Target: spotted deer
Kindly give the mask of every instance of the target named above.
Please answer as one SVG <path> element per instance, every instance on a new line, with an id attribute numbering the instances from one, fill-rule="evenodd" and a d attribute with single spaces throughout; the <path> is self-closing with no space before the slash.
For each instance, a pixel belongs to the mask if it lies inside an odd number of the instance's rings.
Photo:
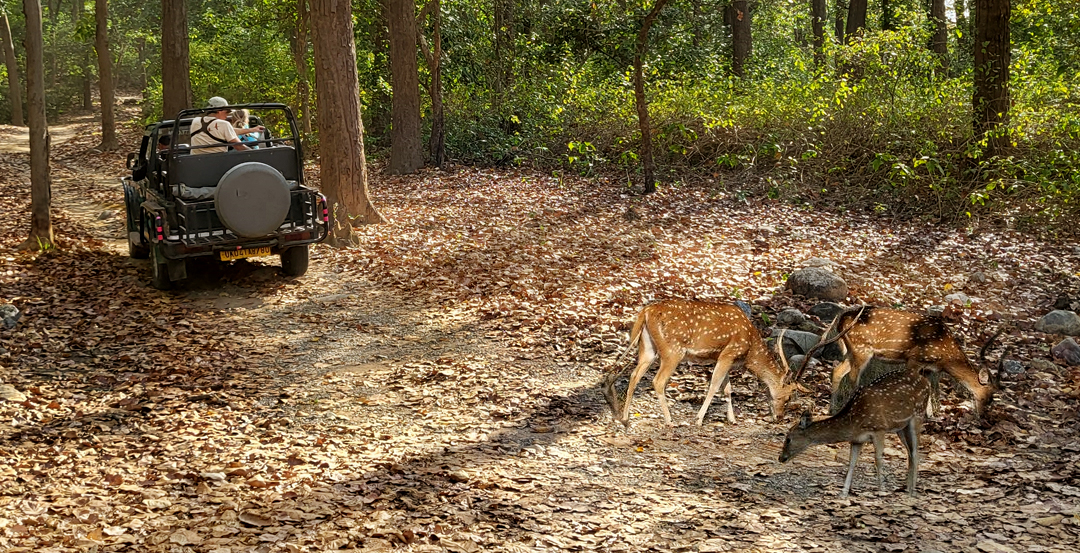
<path id="1" fill-rule="evenodd" d="M 813 445 L 844 442 L 850 442 L 849 466 L 841 497 L 846 497 L 850 491 L 861 446 L 872 441 L 875 451 L 875 466 L 879 489 L 883 489 L 882 458 L 885 433 L 896 432 L 908 453 L 907 493 L 914 497 L 916 493 L 919 418 L 929 395 L 930 384 L 920 371 L 910 367 L 882 375 L 858 389 L 847 404 L 835 415 L 819 421 L 812 421 L 810 411 L 805 412 L 800 421 L 789 430 L 779 459 L 783 464 Z"/>
<path id="2" fill-rule="evenodd" d="M 940 371 L 945 371 L 973 395 L 976 415 L 981 415 L 990 403 L 997 386 L 990 371 L 985 366 L 977 368 L 969 360 L 940 317 L 918 314 L 899 310 L 864 306 L 861 310 L 852 309 L 837 316 L 818 344 L 808 351 L 802 364 L 793 374 L 796 383 L 814 350 L 837 341 L 844 358 L 832 371 L 831 383 L 833 392 L 831 412 L 838 412 L 847 394 L 841 393 L 842 384 L 846 375 L 851 388 L 858 387 L 860 374 L 874 356 L 887 360 L 907 362 L 909 369 L 922 368 L 929 369 L 932 394 L 931 412 L 937 414 Z M 980 350 L 980 362 L 985 365 L 985 352 L 1002 331 L 998 331 Z M 834 328 L 842 330 L 835 338 L 826 339 Z"/>
<path id="3" fill-rule="evenodd" d="M 623 357 L 637 345 L 638 362 L 630 377 L 625 399 L 620 406 L 614 395 L 614 384 L 621 371 L 606 374 L 601 386 L 617 418 L 628 426 L 631 400 L 635 387 L 656 358 L 660 357 L 660 366 L 652 382 L 666 423 L 672 422 L 664 391 L 675 369 L 682 360 L 715 363 L 706 397 L 695 422 L 700 426 L 716 393 L 723 384 L 728 401 L 727 421 L 734 422 L 728 373 L 734 364 L 741 363 L 767 385 L 771 398 L 771 409 L 774 420 L 780 418 L 793 391 L 802 386 L 786 382 L 788 367 L 782 353 L 778 351 L 781 366 L 773 359 L 758 332 L 740 308 L 734 305 L 685 300 L 666 300 L 648 305 L 638 314 L 630 336 L 631 342 Z"/>

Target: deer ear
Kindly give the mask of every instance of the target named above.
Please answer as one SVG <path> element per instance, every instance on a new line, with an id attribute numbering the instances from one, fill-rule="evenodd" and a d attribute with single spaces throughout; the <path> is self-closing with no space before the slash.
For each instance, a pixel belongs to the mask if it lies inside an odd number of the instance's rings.
<path id="1" fill-rule="evenodd" d="M 805 429 L 809 426 L 812 421 L 811 413 L 810 410 L 806 410 L 803 414 L 799 422 L 799 429 Z"/>

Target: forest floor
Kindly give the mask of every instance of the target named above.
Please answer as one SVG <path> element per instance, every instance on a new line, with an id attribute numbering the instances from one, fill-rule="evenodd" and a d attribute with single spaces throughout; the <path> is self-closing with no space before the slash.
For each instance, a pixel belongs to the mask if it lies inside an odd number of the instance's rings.
<path id="1" fill-rule="evenodd" d="M 360 245 L 343 251 L 316 245 L 307 276 L 284 278 L 272 258 L 192 266 L 191 281 L 168 293 L 149 287 L 149 264 L 126 257 L 121 186 L 124 156 L 137 147 L 138 129 L 124 131 L 121 152 L 98 153 L 97 123 L 85 116 L 62 119 L 70 138 L 53 142 L 53 220 L 60 248 L 42 252 L 15 251 L 28 232 L 29 159 L 9 145 L 0 161 L 0 303 L 14 303 L 24 314 L 15 328 L 0 333 L 0 551 L 97 551 L 241 552 L 354 550 L 359 551 L 1075 551 L 1080 538 L 1080 370 L 1053 359 L 1048 348 L 1062 339 L 1032 329 L 1060 296 L 1078 297 L 1080 253 L 1074 246 L 996 228 L 957 229 L 863 214 L 822 212 L 738 193 L 739 180 L 679 184 L 647 197 L 630 195 L 618 182 L 528 171 L 457 167 L 404 178 L 373 172 L 370 193 L 389 223 L 357 229 Z M 691 424 L 704 395 L 706 368 L 679 369 L 669 390 L 676 426 L 665 426 L 650 385 L 638 388 L 630 428 L 615 423 L 595 383 L 627 344 L 627 328 L 642 305 L 666 296 L 744 300 L 762 321 L 784 308 L 813 305 L 783 289 L 786 275 L 813 256 L 832 259 L 851 287 L 850 301 L 921 310 L 958 291 L 972 298 L 949 323 L 971 356 L 1002 323 L 1013 326 L 989 357 L 1016 360 L 985 420 L 974 419 L 966 395 L 946 386 L 942 412 L 923 427 L 917 500 L 903 494 L 906 459 L 896 437 L 887 438 L 885 491 L 875 486 L 871 454 L 864 452 L 851 497 L 839 499 L 849 446 L 816 446 L 785 465 L 777 461 L 784 435 L 806 406 L 824 415 L 829 391 L 825 369 L 803 377 L 813 391 L 776 423 L 769 419 L 765 387 L 743 371 L 734 373 L 736 423 L 723 422 L 723 401 L 715 401 L 703 428 Z M 0 126 L 0 142 L 15 142 L 18 129 Z"/>

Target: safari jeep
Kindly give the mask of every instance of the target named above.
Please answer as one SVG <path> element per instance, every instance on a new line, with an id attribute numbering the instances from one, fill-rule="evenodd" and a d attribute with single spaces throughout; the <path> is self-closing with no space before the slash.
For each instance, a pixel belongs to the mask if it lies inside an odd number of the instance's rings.
<path id="1" fill-rule="evenodd" d="M 249 257 L 279 255 L 283 273 L 298 277 L 306 272 L 309 260 L 308 246 L 326 238 L 329 224 L 326 200 L 319 192 L 304 186 L 303 155 L 293 111 L 282 103 L 240 104 L 227 109 L 248 109 L 250 126 L 265 125 L 266 131 L 254 142 L 243 142 L 254 149 L 197 153 L 198 148 L 222 148 L 221 144 L 190 146 L 190 122 L 218 108 L 182 110 L 176 118 L 146 126 L 139 152 L 129 154 L 127 162 L 132 175 L 123 179 L 129 252 L 132 258 L 151 258 L 152 286 L 167 290 L 173 282 L 187 278 L 187 259 L 208 256 L 223 262 Z M 162 136 L 169 136 L 169 146 L 158 146 Z"/>

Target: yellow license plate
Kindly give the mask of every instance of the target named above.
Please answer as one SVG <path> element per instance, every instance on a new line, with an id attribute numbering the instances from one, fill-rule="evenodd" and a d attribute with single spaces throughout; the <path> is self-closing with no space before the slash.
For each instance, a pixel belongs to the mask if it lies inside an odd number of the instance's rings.
<path id="1" fill-rule="evenodd" d="M 220 259 L 226 261 L 252 257 L 267 256 L 271 255 L 271 247 L 261 247 L 259 248 L 253 248 L 234 250 L 220 251 Z"/>

